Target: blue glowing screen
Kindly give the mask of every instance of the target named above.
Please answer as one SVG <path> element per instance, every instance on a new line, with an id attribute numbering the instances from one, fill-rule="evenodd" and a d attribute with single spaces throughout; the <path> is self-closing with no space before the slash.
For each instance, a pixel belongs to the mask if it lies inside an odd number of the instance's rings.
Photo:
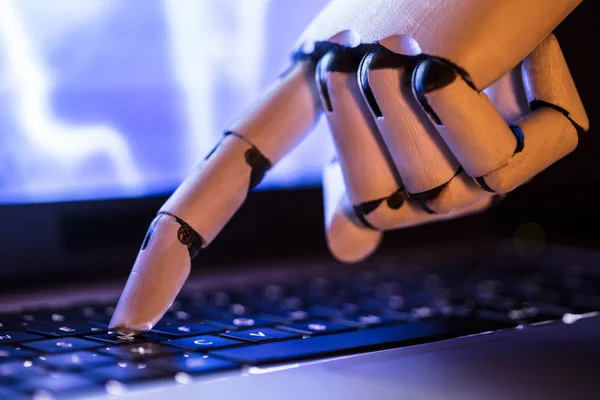
<path id="1" fill-rule="evenodd" d="M 325 4 L 324 0 L 0 0 L 0 202 L 40 202 L 145 196 L 171 192 L 219 140 L 228 121 L 234 117 L 289 65 L 290 52 L 303 29 Z M 284 188 L 319 184 L 322 166 L 334 151 L 325 125 L 322 119 L 315 131 L 287 158 L 271 170 L 261 188 Z"/>

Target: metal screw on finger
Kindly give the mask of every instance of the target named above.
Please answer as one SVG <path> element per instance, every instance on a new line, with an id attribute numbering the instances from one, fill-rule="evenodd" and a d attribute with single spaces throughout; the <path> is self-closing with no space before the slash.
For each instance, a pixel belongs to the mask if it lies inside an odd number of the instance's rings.
<path id="1" fill-rule="evenodd" d="M 187 226 L 180 226 L 177 233 L 177 237 L 180 242 L 181 243 L 187 246 L 189 246 L 194 240 L 194 235 L 191 228 Z"/>

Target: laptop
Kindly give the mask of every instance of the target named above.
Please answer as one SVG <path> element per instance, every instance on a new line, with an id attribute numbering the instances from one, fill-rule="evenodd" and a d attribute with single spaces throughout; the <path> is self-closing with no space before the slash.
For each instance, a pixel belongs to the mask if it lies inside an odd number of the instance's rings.
<path id="1" fill-rule="evenodd" d="M 593 128 L 573 155 L 552 167 L 484 214 L 388 233 L 377 253 L 365 261 L 350 265 L 339 263 L 327 252 L 322 219 L 321 169 L 334 152 L 325 121 L 259 185 L 221 235 L 195 259 L 189 280 L 161 322 L 149 332 L 130 339 L 108 331 L 108 323 L 150 221 L 171 192 L 222 136 L 221 127 L 289 65 L 289 48 L 327 0 L 285 1 L 62 0 L 54 2 L 1 0 L 0 9 L 0 399 L 231 399 L 564 399 L 597 399 L 600 386 L 597 364 L 600 357 L 600 260 L 595 188 L 599 166 Z M 592 122 L 600 110 L 597 98 L 598 81 L 585 39 L 598 37 L 598 2 L 586 2 L 556 30 Z"/>

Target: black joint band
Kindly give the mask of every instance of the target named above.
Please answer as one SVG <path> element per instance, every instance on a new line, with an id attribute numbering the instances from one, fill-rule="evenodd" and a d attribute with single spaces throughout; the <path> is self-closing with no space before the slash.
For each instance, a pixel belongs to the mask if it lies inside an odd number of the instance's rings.
<path id="1" fill-rule="evenodd" d="M 282 79 L 289 75 L 294 68 L 295 66 L 295 62 L 293 62 L 278 76 L 278 79 Z"/>
<path id="2" fill-rule="evenodd" d="M 252 147 L 246 151 L 244 155 L 246 163 L 250 166 L 252 170 L 250 178 L 249 191 L 255 188 L 263 179 L 266 173 L 271 167 L 271 163 L 256 147 Z"/>
<path id="3" fill-rule="evenodd" d="M 356 211 L 362 215 L 367 215 L 376 210 L 385 199 L 386 198 L 380 198 L 382 199 L 378 199 L 361 203 L 361 204 L 353 206 L 354 210 Z"/>
<path id="4" fill-rule="evenodd" d="M 586 131 L 581 126 L 572 119 L 569 112 L 565 109 L 559 106 L 542 100 L 534 99 L 529 105 L 532 112 L 538 109 L 543 107 L 547 107 L 555 110 L 559 112 L 565 116 L 569 120 L 576 130 L 579 137 Z"/>
<path id="5" fill-rule="evenodd" d="M 319 90 L 321 94 L 323 105 L 327 112 L 332 112 L 333 109 L 328 89 L 327 80 L 327 74 L 325 70 L 325 61 L 321 61 L 317 66 L 316 71 L 316 81 L 319 86 Z"/>
<path id="6" fill-rule="evenodd" d="M 339 72 L 352 74 L 356 73 L 361 62 L 365 55 L 372 52 L 386 51 L 388 50 L 377 44 L 364 44 L 354 47 L 348 47 L 336 44 L 332 44 L 330 50 L 325 54 L 329 57 L 322 56 L 321 60 L 327 58 L 327 60 L 324 67 L 326 72 Z"/>
<path id="7" fill-rule="evenodd" d="M 141 248 L 142 251 L 146 249 L 153 233 L 158 222 L 162 216 L 160 214 L 155 217 L 151 223 L 147 232 L 144 238 Z"/>
<path id="8" fill-rule="evenodd" d="M 495 189 L 494 191 L 486 182 L 484 178 L 485 177 L 478 177 L 477 176 L 476 181 L 482 189 L 486 191 L 491 193 L 495 193 Z"/>
<path id="9" fill-rule="evenodd" d="M 221 139 L 210 152 L 206 155 L 204 159 L 205 161 L 210 159 L 210 157 L 214 154 L 217 149 L 221 144 L 223 139 Z"/>
<path id="10" fill-rule="evenodd" d="M 404 203 L 406 200 L 406 196 L 403 189 L 398 189 L 398 190 L 386 198 L 386 202 L 389 208 L 395 210 L 399 209 Z"/>
<path id="11" fill-rule="evenodd" d="M 236 132 L 232 131 L 227 131 L 224 133 L 224 137 L 229 136 L 233 136 L 245 142 L 251 146 L 253 147 L 257 147 L 246 138 L 240 134 Z"/>
<path id="12" fill-rule="evenodd" d="M 367 220 L 366 216 L 362 211 L 359 206 L 353 206 L 354 213 L 357 219 L 366 227 L 373 230 L 379 230 L 374 226 Z"/>
<path id="13" fill-rule="evenodd" d="M 368 221 L 367 216 L 374 211 L 384 202 L 390 209 L 397 210 L 403 205 L 406 200 L 406 196 L 403 189 L 401 188 L 396 191 L 387 197 L 369 201 L 353 206 L 354 213 L 359 221 L 365 226 L 374 230 L 379 230 Z"/>
<path id="14" fill-rule="evenodd" d="M 364 56 L 372 51 L 388 50 L 377 44 L 362 44 L 356 47 L 350 47 L 328 42 L 318 42 L 310 55 L 300 52 L 295 53 L 292 58 L 295 60 L 301 60 L 310 57 L 319 60 L 316 70 L 316 79 L 326 111 L 331 112 L 333 111 L 327 85 L 327 76 L 329 72 L 338 72 L 352 74 L 356 73 Z"/>
<path id="15" fill-rule="evenodd" d="M 227 131 L 224 136 L 232 135 L 247 143 L 252 147 L 245 152 L 244 156 L 246 164 L 251 167 L 251 173 L 249 187 L 248 191 L 250 191 L 256 187 L 263 179 L 267 172 L 272 166 L 272 164 L 268 158 L 264 156 L 260 150 L 256 146 L 243 136 L 236 132 L 231 131 Z"/>
<path id="16" fill-rule="evenodd" d="M 421 208 L 425 211 L 430 214 L 437 214 L 436 211 L 429 207 L 428 202 L 436 198 L 443 190 L 446 187 L 447 183 L 442 185 L 424 192 L 418 193 L 410 194 L 411 198 L 415 199 Z"/>
<path id="17" fill-rule="evenodd" d="M 463 168 L 460 166 L 456 173 L 445 183 L 432 189 L 423 192 L 417 193 L 410 193 L 409 196 L 417 201 L 420 207 L 425 211 L 430 214 L 437 214 L 437 212 L 430 207 L 429 207 L 428 203 L 438 197 L 442 192 L 456 176 L 463 172 Z"/>
<path id="18" fill-rule="evenodd" d="M 369 67 L 370 70 L 393 69 L 407 68 L 412 70 L 416 65 L 416 61 L 418 57 L 405 56 L 400 54 L 395 53 L 382 46 L 381 47 L 369 53 L 375 55 L 370 62 Z"/>
<path id="19" fill-rule="evenodd" d="M 369 75 L 373 62 L 376 57 L 376 53 L 371 53 L 364 57 L 359 67 L 358 78 L 359 79 L 360 87 L 368 105 L 371 110 L 376 118 L 384 117 L 383 115 L 370 86 L 369 79 Z"/>
<path id="20" fill-rule="evenodd" d="M 416 81 L 414 86 L 417 92 L 418 93 L 423 95 L 446 87 L 455 81 L 458 75 L 456 68 L 449 63 L 437 58 L 427 58 L 418 65 L 414 73 Z"/>
<path id="21" fill-rule="evenodd" d="M 509 126 L 515 137 L 517 141 L 516 150 L 515 148 L 514 154 L 521 152 L 524 148 L 524 134 L 520 126 L 516 125 L 517 124 L 513 124 Z"/>
<path id="22" fill-rule="evenodd" d="M 324 70 L 327 72 L 355 73 L 364 55 L 365 54 L 358 51 L 354 48 L 349 48 L 339 47 L 330 51 L 324 58 L 326 61 L 324 64 Z"/>
<path id="23" fill-rule="evenodd" d="M 313 50 L 309 52 L 306 52 L 302 50 L 299 50 L 292 53 L 291 58 L 292 62 L 302 62 L 308 60 L 316 64 L 323 56 L 331 50 L 339 46 L 339 45 L 325 41 L 321 41 L 319 42 L 315 42 Z"/>
<path id="24" fill-rule="evenodd" d="M 158 217 L 165 215 L 174 218 L 180 226 L 177 233 L 177 238 L 180 243 L 187 246 L 189 255 L 191 260 L 197 256 L 204 246 L 206 242 L 198 232 L 193 229 L 190 225 L 180 218 L 168 212 L 161 211 L 158 213 Z M 155 220 L 158 221 L 158 218 Z"/>
<path id="25" fill-rule="evenodd" d="M 439 126 L 444 125 L 429 103 L 426 94 L 431 86 L 426 83 L 426 75 L 428 74 L 429 60 L 426 60 L 418 64 L 412 76 L 412 85 L 415 91 L 416 96 L 422 107 L 434 123 Z"/>
<path id="26" fill-rule="evenodd" d="M 438 57 L 424 56 L 424 60 L 418 64 L 413 73 L 412 84 L 419 101 L 434 123 L 438 125 L 443 125 L 443 123 L 430 105 L 426 97 L 426 94 L 446 87 L 456 80 L 459 75 L 473 90 L 478 91 L 473 82 L 469 74 L 464 69 L 449 61 Z"/>

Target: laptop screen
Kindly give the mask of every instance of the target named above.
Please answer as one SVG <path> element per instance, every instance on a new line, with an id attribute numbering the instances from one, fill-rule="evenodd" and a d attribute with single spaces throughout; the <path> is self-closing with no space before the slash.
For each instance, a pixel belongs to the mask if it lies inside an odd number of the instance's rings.
<path id="1" fill-rule="evenodd" d="M 289 66 L 290 52 L 303 29 L 325 4 L 327 0 L 127 0 L 2 0 L 0 6 L 0 203 L 22 203 L 106 199 L 159 195 L 172 191 L 220 139 L 228 122 Z M 319 184 L 322 166 L 334 151 L 322 119 L 315 132 L 270 172 L 259 188 L 288 188 Z"/>

